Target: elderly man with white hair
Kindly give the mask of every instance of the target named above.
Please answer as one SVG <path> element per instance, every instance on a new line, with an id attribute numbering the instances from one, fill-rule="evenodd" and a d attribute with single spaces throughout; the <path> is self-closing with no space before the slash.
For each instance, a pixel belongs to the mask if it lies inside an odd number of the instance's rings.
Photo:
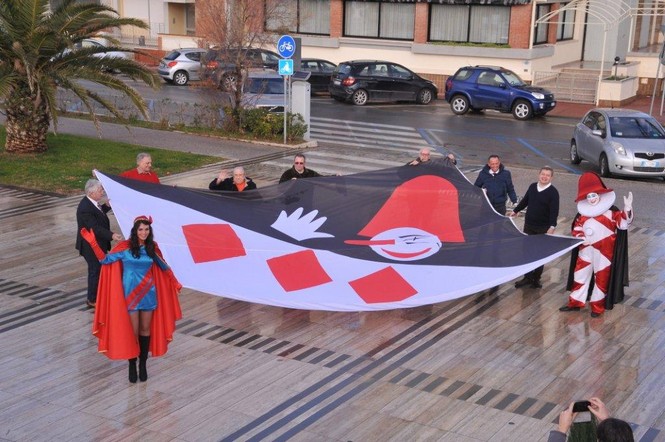
<path id="1" fill-rule="evenodd" d="M 411 166 L 415 166 L 419 165 L 423 163 L 428 163 L 431 159 L 431 151 L 429 147 L 424 147 L 420 149 L 418 158 L 414 159 L 414 160 L 407 163 L 406 165 Z M 454 165 L 458 164 L 455 157 L 452 153 L 448 153 L 444 158 L 444 162 L 452 163 Z"/>
<path id="2" fill-rule="evenodd" d="M 212 180 L 209 185 L 209 190 L 234 191 L 239 191 L 252 190 L 257 188 L 256 184 L 251 180 L 253 179 L 246 177 L 244 168 L 239 166 L 233 169 L 233 173 L 230 177 L 227 170 L 222 169 L 217 178 Z"/>
<path id="3" fill-rule="evenodd" d="M 152 169 L 152 159 L 150 154 L 146 153 L 138 153 L 136 160 L 137 167 L 123 172 L 120 176 L 137 180 L 147 182 L 159 184 L 160 181 L 157 175 Z"/>

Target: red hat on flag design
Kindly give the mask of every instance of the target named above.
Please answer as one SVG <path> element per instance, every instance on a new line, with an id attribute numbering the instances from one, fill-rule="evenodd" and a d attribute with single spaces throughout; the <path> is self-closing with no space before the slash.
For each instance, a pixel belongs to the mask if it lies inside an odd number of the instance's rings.
<path id="1" fill-rule="evenodd" d="M 575 203 L 585 199 L 589 193 L 596 193 L 599 195 L 611 192 L 614 190 L 606 187 L 599 175 L 594 172 L 584 172 L 581 176 L 578 183 L 578 194 Z"/>
<path id="2" fill-rule="evenodd" d="M 430 175 L 424 175 L 408 181 L 397 187 L 389 198 L 377 213 L 359 233 L 361 235 L 371 237 L 394 228 L 408 227 L 420 229 L 436 236 L 443 242 L 465 242 L 459 216 L 459 197 L 457 188 L 449 181 L 441 177 Z"/>

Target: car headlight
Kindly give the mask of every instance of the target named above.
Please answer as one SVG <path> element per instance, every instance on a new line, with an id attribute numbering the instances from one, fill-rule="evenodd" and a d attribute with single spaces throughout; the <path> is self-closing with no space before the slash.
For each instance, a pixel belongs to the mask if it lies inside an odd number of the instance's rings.
<path id="1" fill-rule="evenodd" d="M 544 100 L 545 99 L 545 95 L 541 93 L 537 92 L 531 92 L 531 95 L 536 99 L 540 100 Z"/>
<path id="2" fill-rule="evenodd" d="M 610 146 L 617 154 L 625 156 L 626 155 L 626 151 L 623 145 L 620 143 L 613 141 L 610 144 Z"/>

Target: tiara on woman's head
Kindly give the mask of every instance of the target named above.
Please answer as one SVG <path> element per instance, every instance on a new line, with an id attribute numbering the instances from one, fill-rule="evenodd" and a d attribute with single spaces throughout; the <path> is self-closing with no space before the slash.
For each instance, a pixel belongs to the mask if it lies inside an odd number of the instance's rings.
<path id="1" fill-rule="evenodd" d="M 151 216 L 141 215 L 134 219 L 134 224 L 135 224 L 140 221 L 143 221 L 149 223 L 147 224 L 152 224 L 153 221 Z"/>

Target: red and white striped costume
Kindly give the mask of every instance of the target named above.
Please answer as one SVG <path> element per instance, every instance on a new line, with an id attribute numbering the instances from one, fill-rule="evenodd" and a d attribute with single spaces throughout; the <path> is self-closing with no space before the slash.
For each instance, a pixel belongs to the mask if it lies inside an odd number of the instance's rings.
<path id="1" fill-rule="evenodd" d="M 574 271 L 574 282 L 568 305 L 572 307 L 584 307 L 586 302 L 588 290 L 592 275 L 594 275 L 594 286 L 590 301 L 592 312 L 601 313 L 605 312 L 605 297 L 607 293 L 610 274 L 610 269 L 613 259 L 617 229 L 626 230 L 633 220 L 633 210 L 622 211 L 612 207 L 597 216 L 579 215 L 573 225 L 572 233 L 574 237 L 582 238 L 586 241 L 579 247 L 579 252 Z M 614 201 L 614 192 L 602 195 L 609 197 Z"/>

